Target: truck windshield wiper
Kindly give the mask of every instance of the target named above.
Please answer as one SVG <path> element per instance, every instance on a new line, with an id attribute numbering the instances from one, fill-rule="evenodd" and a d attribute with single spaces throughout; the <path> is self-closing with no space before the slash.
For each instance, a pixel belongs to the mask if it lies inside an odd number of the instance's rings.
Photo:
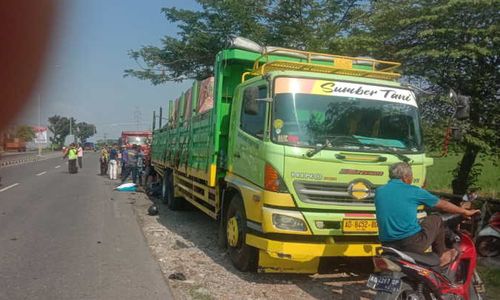
<path id="1" fill-rule="evenodd" d="M 324 143 L 321 145 L 320 145 L 313 149 L 309 150 L 306 154 L 306 156 L 310 158 L 312 157 L 323 150 L 324 149 L 328 147 L 332 147 L 332 146 L 329 140 L 327 138 Z"/>
<path id="2" fill-rule="evenodd" d="M 306 154 L 307 157 L 312 157 L 326 148 L 331 148 L 336 146 L 347 145 L 351 145 L 360 147 L 365 145 L 364 144 L 358 141 L 355 137 L 351 136 L 342 136 L 338 135 L 340 136 L 329 136 L 325 141 L 323 144 L 318 146 L 314 149 L 309 150 Z M 337 144 L 338 140 L 343 140 L 343 141 Z"/>

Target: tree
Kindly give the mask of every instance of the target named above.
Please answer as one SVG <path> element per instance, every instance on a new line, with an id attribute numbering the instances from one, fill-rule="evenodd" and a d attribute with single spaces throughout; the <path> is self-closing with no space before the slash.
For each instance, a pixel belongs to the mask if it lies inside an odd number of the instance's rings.
<path id="1" fill-rule="evenodd" d="M 150 81 L 155 85 L 171 81 L 181 81 L 187 79 L 203 79 L 213 74 L 213 67 L 216 54 L 226 46 L 231 35 L 243 36 L 260 44 L 311 50 L 325 50 L 334 47 L 337 38 L 342 38 L 349 30 L 351 23 L 359 14 L 359 7 L 363 1 L 349 0 L 230 0 L 223 1 L 214 0 L 197 0 L 202 6 L 202 11 L 193 11 L 174 8 L 161 9 L 168 21 L 178 24 L 179 31 L 176 37 L 165 36 L 161 41 L 162 47 L 145 46 L 138 50 L 130 50 L 128 55 L 138 63 L 139 68 L 125 70 L 124 76 L 131 76 Z"/>
<path id="2" fill-rule="evenodd" d="M 81 123 L 76 124 L 75 136 L 83 143 L 90 137 L 97 133 L 95 125 L 86 123 L 87 122 L 79 122 Z"/>
<path id="3" fill-rule="evenodd" d="M 138 62 L 143 61 L 146 66 L 141 66 L 139 70 L 125 70 L 125 76 L 133 76 L 140 79 L 149 80 L 155 85 L 170 81 L 180 81 L 191 78 L 203 79 L 213 74 L 213 63 L 215 59 L 215 54 L 224 47 L 230 34 L 241 34 L 261 42 L 265 33 L 260 20 L 261 16 L 265 15 L 265 8 L 269 1 L 265 0 L 237 1 L 197 0 L 202 5 L 203 11 L 195 11 L 173 8 L 163 8 L 162 12 L 169 22 L 178 23 L 179 30 L 178 38 L 167 36 L 162 39 L 162 47 L 148 46 L 143 47 L 139 50 L 129 52 L 130 57 Z"/>
<path id="4" fill-rule="evenodd" d="M 404 73 L 420 82 L 424 82 L 427 89 L 443 93 L 452 88 L 459 93 L 471 97 L 470 118 L 460 125 L 465 129 L 464 137 L 460 144 L 465 153 L 457 168 L 452 186 L 454 194 L 463 194 L 474 182 L 474 169 L 476 157 L 480 154 L 499 156 L 500 140 L 500 108 L 497 96 L 500 85 L 498 76 L 500 59 L 499 51 L 500 45 L 499 33 L 500 15 L 500 2 L 483 0 L 474 1 L 454 0 L 425 0 L 405 1 L 387 0 L 373 2 L 369 10 L 362 30 L 347 38 L 344 44 L 346 50 L 387 59 L 401 61 Z M 435 112 L 439 112 L 446 118 L 450 117 L 449 110 L 438 110 L 435 105 L 428 107 Z"/>
<path id="5" fill-rule="evenodd" d="M 48 119 L 49 123 L 48 129 L 53 133 L 53 137 L 50 137 L 50 141 L 58 147 L 62 147 L 66 138 L 70 133 L 70 118 L 73 127 L 76 123 L 76 119 L 72 118 L 63 117 L 58 115 L 54 115 Z M 74 128 L 73 133 L 74 135 Z"/>
<path id="6" fill-rule="evenodd" d="M 33 128 L 33 127 L 25 125 L 21 125 L 16 128 L 16 132 L 15 134 L 16 138 L 19 138 L 27 142 L 28 142 L 33 140 L 35 136 L 35 132 Z"/>

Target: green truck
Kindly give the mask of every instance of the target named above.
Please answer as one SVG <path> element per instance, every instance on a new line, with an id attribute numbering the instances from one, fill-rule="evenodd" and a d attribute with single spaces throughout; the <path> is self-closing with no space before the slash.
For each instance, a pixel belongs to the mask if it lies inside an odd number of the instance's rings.
<path id="1" fill-rule="evenodd" d="M 312 273 L 317 271 L 321 260 L 326 257 L 365 257 L 375 255 L 378 245 L 374 203 L 374 189 L 388 181 L 388 167 L 396 162 L 408 161 L 413 169 L 415 185 L 423 186 L 427 168 L 433 160 L 425 156 L 416 97 L 412 91 L 398 82 L 397 63 L 366 58 L 358 58 L 271 47 L 257 49 L 236 43 L 219 52 L 215 58 L 214 77 L 194 82 L 192 87 L 176 100 L 169 103 L 168 123 L 152 133 L 152 165 L 162 181 L 162 199 L 171 210 L 179 209 L 188 202 L 217 221 L 220 227 L 218 238 L 227 248 L 233 264 L 241 271 Z"/>

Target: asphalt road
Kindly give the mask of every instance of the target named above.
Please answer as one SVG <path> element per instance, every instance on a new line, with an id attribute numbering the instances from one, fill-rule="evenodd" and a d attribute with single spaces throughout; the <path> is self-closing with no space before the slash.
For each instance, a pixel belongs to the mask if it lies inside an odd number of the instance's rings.
<path id="1" fill-rule="evenodd" d="M 0 169 L 2 184 L 0 188 L 0 299 L 172 299 L 171 294 L 157 264 L 150 253 L 128 199 L 128 194 L 112 190 L 117 183 L 97 175 L 98 169 L 97 154 L 91 153 L 84 158 L 84 168 L 77 174 L 68 174 L 66 163 L 59 158 L 54 158 Z"/>

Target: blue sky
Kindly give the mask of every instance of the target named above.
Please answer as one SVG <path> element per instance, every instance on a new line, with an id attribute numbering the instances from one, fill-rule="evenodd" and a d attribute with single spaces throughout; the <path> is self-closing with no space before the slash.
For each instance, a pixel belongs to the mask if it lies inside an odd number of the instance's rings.
<path id="1" fill-rule="evenodd" d="M 128 57 L 127 50 L 137 49 L 144 45 L 160 45 L 160 39 L 166 35 L 175 35 L 178 30 L 175 24 L 169 23 L 160 11 L 162 7 L 173 7 L 192 9 L 199 9 L 198 4 L 193 0 L 73 0 L 65 1 L 58 19 L 51 50 L 46 62 L 45 71 L 37 88 L 33 93 L 32 101 L 18 119 L 17 123 L 26 123 L 36 125 L 38 121 L 38 96 L 40 95 L 42 125 L 47 125 L 47 118 L 55 114 L 74 117 L 78 120 L 96 124 L 98 133 L 94 138 L 101 139 L 105 133 L 110 138 L 117 138 L 122 130 L 136 130 L 137 106 L 140 113 L 141 129 L 147 129 L 151 126 L 153 110 L 161 106 L 165 109 L 169 100 L 174 98 L 190 86 L 191 82 L 171 83 L 153 87 L 148 81 L 142 81 L 135 78 L 123 78 L 123 70 L 136 67 L 135 62 Z"/>

